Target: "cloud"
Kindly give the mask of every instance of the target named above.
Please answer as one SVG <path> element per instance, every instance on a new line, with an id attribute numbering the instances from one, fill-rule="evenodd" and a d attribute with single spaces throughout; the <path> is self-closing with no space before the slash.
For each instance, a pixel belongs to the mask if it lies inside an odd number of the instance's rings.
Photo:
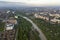
<path id="1" fill-rule="evenodd" d="M 33 4 L 36 5 L 34 4 L 39 5 L 41 4 L 42 6 L 42 4 L 49 5 L 60 5 L 60 0 L 0 0 L 3 1 L 15 2 L 21 2 L 29 4 Z"/>

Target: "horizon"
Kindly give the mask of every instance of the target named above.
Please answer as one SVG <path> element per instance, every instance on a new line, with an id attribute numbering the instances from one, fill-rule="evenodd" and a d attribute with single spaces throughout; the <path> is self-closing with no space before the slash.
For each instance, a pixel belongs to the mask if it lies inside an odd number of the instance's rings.
<path id="1" fill-rule="evenodd" d="M 60 4 L 60 0 L 0 0 L 0 1 L 11 2 L 19 2 L 30 5 L 35 6 L 59 6 Z"/>

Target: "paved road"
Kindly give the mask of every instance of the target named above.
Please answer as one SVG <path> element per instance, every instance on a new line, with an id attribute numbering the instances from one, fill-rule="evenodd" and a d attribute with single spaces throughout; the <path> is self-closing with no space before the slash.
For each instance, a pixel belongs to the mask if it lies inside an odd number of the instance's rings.
<path id="1" fill-rule="evenodd" d="M 47 40 L 45 36 L 35 23 L 30 19 L 26 17 L 22 17 L 31 23 L 33 25 L 34 29 L 35 29 L 39 32 L 39 36 L 41 40 Z"/>

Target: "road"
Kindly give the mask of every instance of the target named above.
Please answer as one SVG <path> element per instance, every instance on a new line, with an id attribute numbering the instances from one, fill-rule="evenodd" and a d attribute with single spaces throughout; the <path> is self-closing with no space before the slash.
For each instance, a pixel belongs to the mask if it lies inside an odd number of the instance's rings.
<path id="1" fill-rule="evenodd" d="M 39 29 L 37 25 L 30 19 L 26 17 L 25 17 L 21 16 L 28 21 L 33 25 L 34 29 L 35 29 L 39 32 L 39 36 L 41 40 L 47 40 L 47 39 L 41 30 L 42 29 Z"/>

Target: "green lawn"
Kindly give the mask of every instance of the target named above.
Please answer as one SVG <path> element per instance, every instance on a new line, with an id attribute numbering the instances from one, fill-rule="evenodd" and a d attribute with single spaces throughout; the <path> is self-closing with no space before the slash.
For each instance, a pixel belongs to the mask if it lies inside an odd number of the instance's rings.
<path id="1" fill-rule="evenodd" d="M 42 31 L 44 33 L 48 40 L 60 40 L 60 25 L 58 24 L 52 24 L 41 19 L 32 19 L 38 26 Z"/>

